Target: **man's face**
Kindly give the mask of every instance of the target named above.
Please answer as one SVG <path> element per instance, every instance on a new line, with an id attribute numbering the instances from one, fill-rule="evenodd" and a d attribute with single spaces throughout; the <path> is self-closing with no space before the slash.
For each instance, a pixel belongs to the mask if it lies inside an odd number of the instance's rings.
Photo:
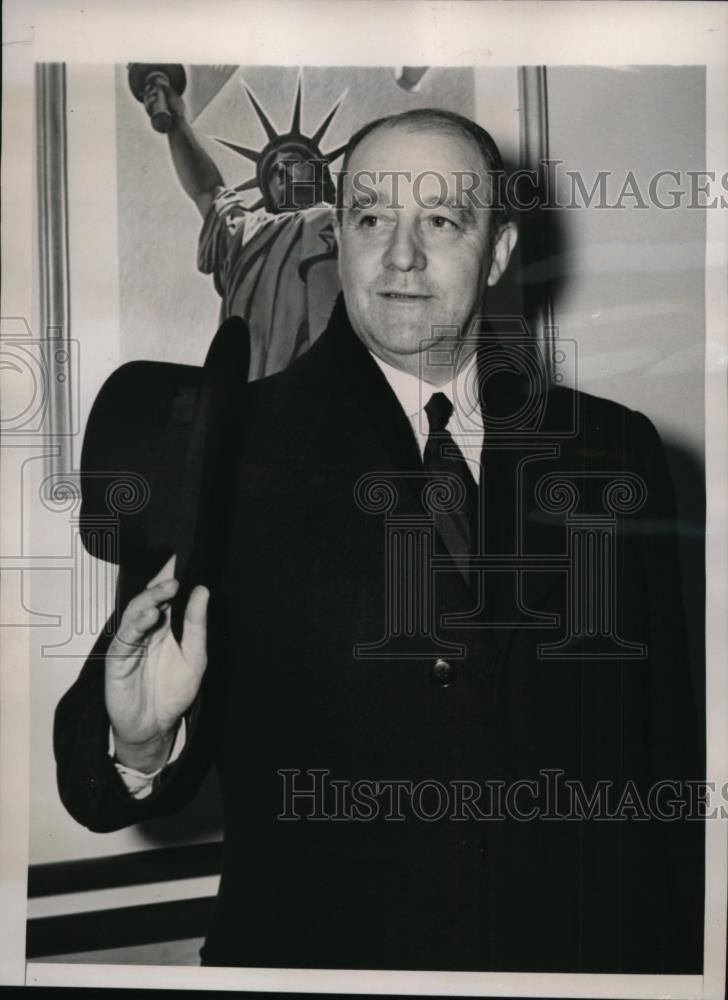
<path id="1" fill-rule="evenodd" d="M 495 284 L 505 267 L 516 240 L 514 226 L 493 234 L 485 178 L 485 164 L 477 146 L 466 137 L 432 130 L 412 131 L 399 127 L 378 129 L 362 140 L 351 158 L 344 184 L 343 210 L 337 226 L 340 277 L 350 321 L 360 338 L 378 357 L 403 370 L 419 374 L 422 342 L 437 336 L 437 327 L 450 328 L 442 335 L 452 338 L 454 326 L 463 337 L 482 305 L 487 284 Z M 406 171 L 394 181 L 392 171 Z"/>
<path id="2" fill-rule="evenodd" d="M 294 151 L 283 151 L 277 155 L 270 169 L 268 187 L 271 198 L 276 211 L 288 211 L 304 209 L 312 206 L 321 200 L 320 181 L 317 185 L 317 170 L 315 164 L 307 160 L 300 154 Z"/>

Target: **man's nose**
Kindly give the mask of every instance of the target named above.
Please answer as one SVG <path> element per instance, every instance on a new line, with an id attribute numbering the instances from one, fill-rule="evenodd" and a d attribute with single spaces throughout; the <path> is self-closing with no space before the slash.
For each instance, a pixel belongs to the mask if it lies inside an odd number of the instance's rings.
<path id="1" fill-rule="evenodd" d="M 392 235 L 384 256 L 384 266 L 403 271 L 425 269 L 427 262 L 426 257 L 414 224 L 412 221 L 398 219 L 393 229 Z"/>

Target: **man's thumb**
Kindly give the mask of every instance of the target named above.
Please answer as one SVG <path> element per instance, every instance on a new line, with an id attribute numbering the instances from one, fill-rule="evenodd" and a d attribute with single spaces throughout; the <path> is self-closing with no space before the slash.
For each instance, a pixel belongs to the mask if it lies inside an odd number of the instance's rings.
<path id="1" fill-rule="evenodd" d="M 207 608 L 209 599 L 209 590 L 205 587 L 198 584 L 192 591 L 188 600 L 184 617 L 181 646 L 185 658 L 198 662 L 206 659 Z"/>

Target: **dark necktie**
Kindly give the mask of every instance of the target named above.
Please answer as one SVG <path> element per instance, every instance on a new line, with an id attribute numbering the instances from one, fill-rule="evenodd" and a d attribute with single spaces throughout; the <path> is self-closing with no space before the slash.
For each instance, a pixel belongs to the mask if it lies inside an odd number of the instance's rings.
<path id="1" fill-rule="evenodd" d="M 453 413 L 453 405 L 446 395 L 436 391 L 424 407 L 429 422 L 429 434 L 424 450 L 423 459 L 425 470 L 432 475 L 435 481 L 446 474 L 451 479 L 455 477 L 462 487 L 463 498 L 454 510 L 434 511 L 436 527 L 449 552 L 454 556 L 463 556 L 471 554 L 472 536 L 477 514 L 477 486 L 469 467 L 460 449 L 447 429 L 447 425 Z M 468 566 L 460 566 L 463 576 L 468 579 Z"/>

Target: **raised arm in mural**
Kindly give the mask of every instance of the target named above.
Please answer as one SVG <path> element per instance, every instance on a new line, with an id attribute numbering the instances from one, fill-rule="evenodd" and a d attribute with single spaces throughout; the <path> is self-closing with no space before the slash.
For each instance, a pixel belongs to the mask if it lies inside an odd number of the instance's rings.
<path id="1" fill-rule="evenodd" d="M 328 166 L 343 150 L 321 153 L 321 142 L 340 104 L 336 102 L 311 137 L 301 133 L 302 88 L 299 80 L 290 127 L 286 133 L 277 134 L 266 113 L 246 86 L 247 95 L 268 138 L 260 151 L 223 139 L 217 141 L 255 164 L 256 176 L 235 187 L 227 187 L 218 167 L 197 136 L 188 118 L 184 97 L 185 75 L 181 67 L 142 67 L 132 63 L 129 80 L 133 92 L 143 102 L 156 130 L 166 133 L 174 168 L 180 183 L 204 218 L 198 246 L 198 269 L 212 276 L 222 300 L 220 321 L 234 314 L 247 320 L 251 335 L 250 379 L 256 379 L 285 368 L 313 342 L 324 329 L 339 290 L 333 223 L 334 186 Z M 259 188 L 262 197 L 247 206 L 244 193 Z"/>

